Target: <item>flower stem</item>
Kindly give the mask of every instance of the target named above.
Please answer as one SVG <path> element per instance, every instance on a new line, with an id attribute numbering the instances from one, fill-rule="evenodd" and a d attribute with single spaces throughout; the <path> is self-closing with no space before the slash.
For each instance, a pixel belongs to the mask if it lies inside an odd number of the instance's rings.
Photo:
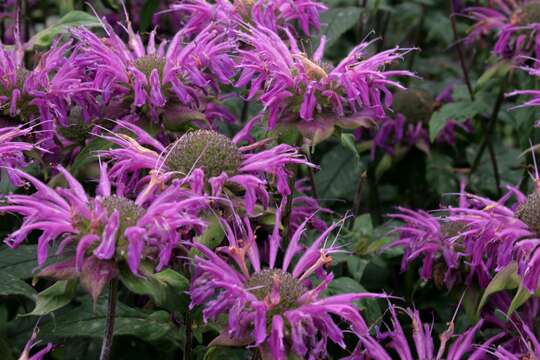
<path id="1" fill-rule="evenodd" d="M 451 26 L 453 32 L 455 45 L 461 67 L 463 75 L 471 100 L 474 101 L 474 94 L 473 90 L 468 73 L 467 67 L 465 63 L 463 51 L 461 42 L 459 40 L 456 23 L 455 16 L 455 12 L 454 1 L 450 0 L 450 4 L 451 12 L 450 16 Z"/>
<path id="2" fill-rule="evenodd" d="M 107 306 L 106 325 L 105 332 L 100 355 L 100 360 L 109 360 L 112 348 L 114 332 L 115 315 L 116 311 L 117 297 L 118 279 L 114 279 L 110 282 L 109 287 L 108 302 Z"/>
<path id="3" fill-rule="evenodd" d="M 381 222 L 381 211 L 380 200 L 377 181 L 376 174 L 377 162 L 374 162 L 368 166 L 367 173 L 367 178 L 369 190 L 369 206 L 372 220 L 375 225 L 379 225 Z"/>

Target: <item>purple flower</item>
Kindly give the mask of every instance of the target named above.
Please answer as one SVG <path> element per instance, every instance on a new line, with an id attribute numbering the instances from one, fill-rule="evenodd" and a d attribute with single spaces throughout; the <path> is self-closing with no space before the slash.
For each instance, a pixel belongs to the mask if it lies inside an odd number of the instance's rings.
<path id="1" fill-rule="evenodd" d="M 192 41 L 186 42 L 184 31 L 180 31 L 169 41 L 163 41 L 157 45 L 155 30 L 151 32 L 146 47 L 140 36 L 133 31 L 129 22 L 127 27 L 128 39 L 127 44 L 116 34 L 108 23 L 104 22 L 103 27 L 107 34 L 106 38 L 100 38 L 87 29 L 82 28 L 71 30 L 78 41 L 76 63 L 88 73 L 100 98 L 100 103 L 118 108 L 116 118 L 129 114 L 129 106 L 141 109 L 155 122 L 162 115 L 174 122 L 177 116 L 188 116 L 195 111 L 208 112 L 210 119 L 217 116 L 228 120 L 231 116 L 222 109 L 218 110 L 216 104 L 207 104 L 206 97 L 219 96 L 219 84 L 228 84 L 235 73 L 235 65 L 229 54 L 236 46 L 227 33 L 211 25 L 202 29 Z"/>
<path id="2" fill-rule="evenodd" d="M 296 24 L 308 36 L 314 29 L 317 33 L 320 29 L 319 14 L 327 9 L 325 5 L 319 2 L 311 0 L 277 0 L 273 1 L 259 0 L 242 0 L 238 1 L 220 0 L 213 2 L 209 2 L 205 0 L 188 0 L 171 6 L 171 10 L 188 14 L 184 27 L 195 34 L 211 23 L 217 23 L 227 27 L 241 27 L 244 22 L 260 25 L 277 32 L 283 29 L 294 32 Z"/>
<path id="3" fill-rule="evenodd" d="M 540 55 L 540 35 L 538 32 L 540 29 L 540 4 L 534 0 L 492 0 L 489 7 L 474 6 L 463 9 L 464 14 L 474 20 L 475 22 L 467 37 L 466 41 L 470 43 L 485 35 L 496 33 L 497 40 L 493 50 L 497 55 L 508 58 L 516 58 L 523 55 L 528 56 L 533 54 Z"/>
<path id="4" fill-rule="evenodd" d="M 391 78 L 398 76 L 413 76 L 409 71 L 384 70 L 385 66 L 402 58 L 410 49 L 394 48 L 368 57 L 367 48 L 371 43 L 363 43 L 352 50 L 350 54 L 335 67 L 321 63 L 325 41 L 323 40 L 311 59 L 301 52 L 296 42 L 289 33 L 289 46 L 275 33 L 269 29 L 259 26 L 250 28 L 245 32 L 237 31 L 239 39 L 248 45 L 240 50 L 240 64 L 241 74 L 235 86 L 240 87 L 249 86 L 248 100 L 256 98 L 262 102 L 268 127 L 272 129 L 279 125 L 294 124 L 304 136 L 315 143 L 323 140 L 331 135 L 335 126 L 346 128 L 366 127 L 372 124 L 373 120 L 383 118 L 386 110 L 392 104 L 392 95 L 388 87 L 404 88 Z"/>
<path id="5" fill-rule="evenodd" d="M 529 100 L 515 108 L 528 107 L 535 107 L 540 106 L 540 90 L 536 90 L 530 89 L 532 90 L 516 90 L 505 95 L 508 96 L 513 96 L 520 95 L 531 96 L 530 100 Z M 534 67 L 521 67 L 521 69 L 525 70 L 532 76 L 536 77 L 536 78 L 540 77 L 540 61 L 536 59 L 533 59 L 534 63 Z M 536 126 L 539 126 L 540 120 L 536 121 Z"/>
<path id="6" fill-rule="evenodd" d="M 68 42 L 61 45 L 59 41 L 54 41 L 49 51 L 41 56 L 35 68 L 31 70 L 26 69 L 23 62 L 24 51 L 21 44 L 17 44 L 13 50 L 0 45 L 0 114 L 11 120 L 24 123 L 38 121 L 39 127 L 45 131 L 39 132 L 41 139 L 50 139 L 54 134 L 55 125 L 57 121 L 65 121 L 70 104 L 79 102 L 84 97 L 80 94 L 86 90 L 80 79 L 80 72 L 66 56 L 71 44 Z M 48 143 L 42 143 L 44 147 Z"/>
<path id="7" fill-rule="evenodd" d="M 320 295 L 332 281 L 333 275 L 325 270 L 325 266 L 332 261 L 330 254 L 341 251 L 332 244 L 327 244 L 331 231 L 340 224 L 334 224 L 325 231 L 309 246 L 301 245 L 301 238 L 306 229 L 307 220 L 291 235 L 286 248 L 279 233 L 279 217 L 278 213 L 275 228 L 266 245 L 259 249 L 248 218 L 236 222 L 233 229 L 225 223 L 229 246 L 218 248 L 217 254 L 197 242 L 192 245 L 202 254 L 194 259 L 194 270 L 190 293 L 192 301 L 191 306 L 203 305 L 203 317 L 205 321 L 214 320 L 223 315 L 227 315 L 227 324 L 225 330 L 213 343 L 218 345 L 225 342 L 256 347 L 264 354 L 278 360 L 286 359 L 288 354 L 294 353 L 301 358 L 326 358 L 328 340 L 345 347 L 343 330 L 334 322 L 337 317 L 350 326 L 350 330 L 359 337 L 367 336 L 369 331 L 354 301 L 366 298 L 385 297 L 381 294 L 361 293 L 336 295 L 324 298 Z M 283 254 L 281 265 L 277 265 L 278 251 L 281 246 Z M 311 282 L 316 278 L 320 279 L 315 283 Z"/>
<path id="8" fill-rule="evenodd" d="M 23 151 L 27 151 L 32 150 L 35 146 L 26 142 L 17 140 L 19 138 L 26 136 L 31 130 L 31 128 L 13 127 L 5 127 L 0 129 L 0 167 L 7 167 L 7 172 L 12 182 L 16 185 L 21 185 L 21 182 L 16 173 L 10 170 L 12 168 L 20 168 L 26 166 L 27 164 Z"/>
<path id="9" fill-rule="evenodd" d="M 40 343 L 37 340 L 38 332 L 38 328 L 35 328 L 30 339 L 26 344 L 18 360 L 43 360 L 44 356 L 50 352 L 53 348 L 53 343 L 48 343 L 44 348 L 33 355 L 30 355 L 31 349 Z"/>
<path id="10" fill-rule="evenodd" d="M 202 196 L 196 196 L 182 189 L 178 183 L 174 182 L 159 195 L 150 200 L 144 198 L 144 192 L 134 201 L 113 192 L 106 167 L 102 165 L 100 178 L 95 197 L 88 196 L 81 184 L 62 167 L 57 168 L 69 185 L 69 188 L 52 189 L 35 178 L 19 170 L 11 170 L 21 179 L 25 180 L 37 190 L 31 195 L 7 195 L 0 207 L 0 212 L 18 214 L 23 217 L 22 225 L 4 240 L 10 247 L 15 248 L 23 242 L 32 231 L 42 231 L 38 241 L 37 259 L 39 267 L 43 266 L 48 256 L 48 249 L 53 243 L 58 242 L 58 252 L 62 252 L 67 248 L 73 249 L 76 255 L 64 262 L 51 265 L 41 271 L 39 275 L 63 279 L 81 277 L 82 284 L 92 295 L 95 300 L 106 283 L 118 273 L 116 262 L 126 262 L 133 273 L 138 274 L 141 259 L 153 262 L 158 271 L 168 265 L 175 249 L 183 241 L 202 231 L 205 224 L 198 216 L 199 211 L 206 207 L 207 199 Z"/>
<path id="11" fill-rule="evenodd" d="M 163 184 L 174 178 L 181 178 L 183 183 L 188 184 L 194 193 L 201 194 L 206 193 L 213 196 L 223 196 L 225 188 L 241 188 L 244 192 L 243 206 L 249 214 L 253 214 L 256 204 L 261 204 L 265 209 L 268 205 L 269 198 L 267 177 L 272 178 L 278 191 L 283 197 L 292 193 L 288 183 L 290 174 L 286 167 L 295 164 L 314 166 L 306 161 L 296 148 L 283 144 L 263 150 L 255 151 L 267 144 L 267 140 L 241 147 L 237 143 L 238 138 L 231 140 L 223 135 L 211 130 L 199 130 L 186 133 L 166 148 L 143 130 L 132 124 L 121 122 L 119 124 L 132 132 L 136 138 L 121 134 L 104 137 L 120 147 L 103 152 L 103 156 L 112 159 L 111 175 L 116 183 L 125 184 L 133 188 L 138 188 L 138 184 L 150 184 L 148 189 L 158 190 L 158 185 Z"/>
<path id="12" fill-rule="evenodd" d="M 386 331 L 377 331 L 376 337 L 370 336 L 360 337 L 360 343 L 352 356 L 345 359 L 349 360 L 358 359 L 389 360 L 396 358 L 403 360 L 411 360 L 415 359 L 428 360 L 440 359 L 453 360 L 460 360 L 466 358 L 472 360 L 486 359 L 487 348 L 502 336 L 496 335 L 490 338 L 478 347 L 473 343 L 475 336 L 484 323 L 481 318 L 475 325 L 453 339 L 454 335 L 454 322 L 450 323 L 448 329 L 441 334 L 439 347 L 435 349 L 435 343 L 432 332 L 432 325 L 421 321 L 419 311 L 412 309 L 402 309 L 392 305 L 389 308 L 391 316 L 391 327 Z M 397 317 L 398 310 L 404 312 L 412 322 L 412 341 L 414 345 L 410 345 L 409 338 L 405 333 Z"/>
<path id="13" fill-rule="evenodd" d="M 386 116 L 377 127 L 370 129 L 359 129 L 355 131 L 356 139 L 360 140 L 365 137 L 364 133 L 367 132 L 368 138 L 372 138 L 371 157 L 375 157 L 378 148 L 391 155 L 397 154 L 412 147 L 416 147 L 426 153 L 430 152 L 430 142 L 428 130 L 428 124 L 433 113 L 442 105 L 453 101 L 452 95 L 453 85 L 443 90 L 436 98 L 424 90 L 412 88 L 394 94 L 393 109 L 396 116 Z M 449 119 L 434 141 L 441 144 L 455 145 L 456 131 L 460 129 L 465 132 L 472 132 L 472 122 L 468 120 L 464 122 L 459 122 Z"/>

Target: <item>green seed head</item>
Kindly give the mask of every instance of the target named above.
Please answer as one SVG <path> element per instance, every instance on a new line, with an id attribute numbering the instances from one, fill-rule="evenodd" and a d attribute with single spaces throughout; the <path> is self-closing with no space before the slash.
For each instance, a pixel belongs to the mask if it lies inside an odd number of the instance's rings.
<path id="1" fill-rule="evenodd" d="M 299 299 L 308 289 L 303 285 L 289 273 L 278 269 L 266 269 L 253 275 L 249 280 L 247 284 L 247 288 L 253 288 L 252 293 L 260 300 L 270 297 L 275 279 L 279 282 L 279 286 L 280 302 L 274 309 L 276 312 L 288 310 L 296 307 Z"/>
<path id="2" fill-rule="evenodd" d="M 146 55 L 137 59 L 133 61 L 133 66 L 146 75 L 147 78 L 150 77 L 151 73 L 154 69 L 157 69 L 161 79 L 163 77 L 164 69 L 166 63 L 165 58 L 153 54 L 151 55 Z"/>
<path id="3" fill-rule="evenodd" d="M 536 234 L 540 234 L 540 192 L 535 192 L 527 196 L 527 201 L 518 207 L 516 211 L 516 216 L 522 221 L 527 224 L 530 229 L 536 232 Z"/>
<path id="4" fill-rule="evenodd" d="M 120 227 L 125 229 L 125 228 L 136 225 L 136 224 L 140 217 L 144 214 L 144 210 L 137 205 L 132 200 L 121 197 L 114 195 L 102 199 L 101 204 L 105 209 L 109 215 L 113 213 L 114 209 L 118 211 L 120 218 Z"/>
<path id="5" fill-rule="evenodd" d="M 446 238 L 451 238 L 456 236 L 465 230 L 466 226 L 464 223 L 457 221 L 441 221 L 440 223 L 440 227 L 442 235 Z"/>
<path id="6" fill-rule="evenodd" d="M 198 168 L 202 168 L 207 178 L 218 176 L 223 172 L 232 175 L 236 174 L 241 164 L 241 154 L 237 146 L 227 137 L 214 131 L 208 130 L 198 130 L 184 134 L 178 141 L 174 144 L 166 162 L 169 169 L 183 174 L 187 174 L 193 169 Z"/>
<path id="7" fill-rule="evenodd" d="M 435 108 L 437 103 L 434 97 L 426 91 L 419 89 L 408 89 L 394 94 L 393 107 L 394 111 L 403 115 L 407 121 L 414 123 L 428 123 Z"/>
<path id="8" fill-rule="evenodd" d="M 512 16 L 512 23 L 519 26 L 524 26 L 533 24 L 540 23 L 540 1 L 532 1 L 527 3 L 522 7 L 515 12 Z"/>

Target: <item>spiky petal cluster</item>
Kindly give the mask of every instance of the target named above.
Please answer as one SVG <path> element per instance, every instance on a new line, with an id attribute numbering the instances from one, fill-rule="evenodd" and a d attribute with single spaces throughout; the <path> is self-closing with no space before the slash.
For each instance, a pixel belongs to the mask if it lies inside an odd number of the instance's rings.
<path id="1" fill-rule="evenodd" d="M 219 84 L 228 84 L 235 73 L 234 64 L 228 53 L 236 46 L 226 33 L 211 25 L 202 29 L 192 41 L 186 42 L 184 30 L 179 31 L 170 41 L 166 40 L 156 44 L 156 31 L 151 31 L 147 46 L 145 46 L 140 35 L 133 31 L 129 22 L 127 27 L 128 39 L 127 44 L 117 35 L 109 24 L 104 21 L 103 26 L 107 34 L 103 40 L 89 30 L 81 28 L 72 31 L 78 42 L 78 53 L 75 60 L 78 65 L 86 70 L 99 94 L 101 105 L 112 105 L 129 109 L 129 105 L 147 110 L 150 117 L 155 120 L 166 110 L 170 110 L 169 116 L 178 111 L 179 105 L 198 110 L 205 109 L 205 97 L 219 94 Z M 207 106 L 216 113 L 215 105 Z M 126 111 L 118 117 L 130 114 Z"/>
<path id="2" fill-rule="evenodd" d="M 513 261 L 518 262 L 518 272 L 523 279 L 524 286 L 530 291 L 536 291 L 540 277 L 540 252 L 537 247 L 540 243 L 537 224 L 539 211 L 537 207 L 540 203 L 537 191 L 527 197 L 515 188 L 509 186 L 509 190 L 498 202 L 475 195 L 462 193 L 460 207 L 447 209 L 447 214 L 443 217 L 436 217 L 421 211 L 417 212 L 402 208 L 402 213 L 392 216 L 405 221 L 405 225 L 395 228 L 401 237 L 394 244 L 405 248 L 404 266 L 417 257 L 424 257 L 423 278 L 431 278 L 433 260 L 442 257 L 448 269 L 457 269 L 456 259 L 462 258 L 469 276 L 469 282 L 474 278 L 483 287 L 487 286 L 495 273 L 503 269 Z M 446 222 L 456 229 L 449 231 L 444 228 Z M 509 205 L 513 196 L 516 200 L 516 205 Z"/>
<path id="3" fill-rule="evenodd" d="M 403 360 L 424 359 L 437 359 L 458 360 L 466 358 L 475 360 L 484 359 L 489 351 L 488 347 L 501 336 L 495 335 L 479 346 L 474 344 L 474 339 L 479 330 L 484 323 L 482 319 L 473 326 L 454 339 L 454 323 L 450 324 L 449 328 L 441 334 L 439 348 L 435 347 L 432 331 L 432 326 L 421 321 L 418 310 L 410 309 L 401 309 L 395 306 L 391 305 L 390 309 L 392 327 L 385 331 L 378 331 L 376 337 L 368 335 L 360 338 L 360 343 L 354 355 L 345 359 L 350 360 L 357 359 L 390 360 L 395 358 Z M 398 320 L 397 313 L 400 309 L 412 320 L 412 338 L 414 346 L 410 344 L 409 339 Z"/>
<path id="4" fill-rule="evenodd" d="M 205 224 L 197 215 L 200 210 L 206 206 L 206 198 L 199 196 L 192 196 L 180 188 L 178 184 L 173 184 L 156 197 L 150 200 L 146 199 L 143 193 L 134 201 L 112 192 L 106 167 L 102 165 L 100 180 L 95 198 L 89 197 L 79 182 L 62 167 L 57 168 L 69 185 L 69 188 L 52 189 L 35 178 L 19 170 L 13 170 L 20 178 L 29 182 L 37 190 L 32 195 L 7 195 L 0 207 L 0 212 L 19 214 L 24 218 L 21 226 L 7 237 L 6 242 L 9 246 L 14 248 L 21 244 L 32 231 L 42 231 L 38 240 L 37 255 L 38 265 L 43 266 L 48 256 L 48 250 L 55 242 L 59 242 L 59 251 L 72 247 L 75 251 L 75 256 L 66 262 L 52 265 L 43 270 L 43 276 L 77 277 L 79 272 L 88 272 L 95 277 L 108 276 L 113 277 L 116 272 L 116 262 L 126 261 L 133 273 L 138 273 L 140 263 L 143 258 L 152 261 L 158 270 L 167 265 L 171 259 L 172 253 L 180 242 L 201 231 Z M 95 280 L 103 285 L 108 281 Z"/>
<path id="5" fill-rule="evenodd" d="M 31 130 L 30 128 L 14 127 L 5 127 L 0 130 L 0 167 L 6 167 L 7 172 L 11 180 L 16 186 L 21 184 L 19 179 L 15 172 L 11 171 L 11 168 L 20 168 L 27 165 L 23 152 L 28 151 L 34 148 L 35 146 L 24 141 L 16 140 L 28 134 Z"/>
<path id="6" fill-rule="evenodd" d="M 540 57 L 540 2 L 533 0 L 494 0 L 489 3 L 489 6 L 476 6 L 465 8 L 464 13 L 475 21 L 466 40 L 471 43 L 484 35 L 492 33 L 496 34 L 497 40 L 493 50 L 497 55 L 518 60 L 517 56 L 529 56 L 534 54 Z"/>
<path id="7" fill-rule="evenodd" d="M 279 232 L 279 220 L 269 241 L 267 249 L 263 252 L 258 248 L 249 220 L 244 219 L 241 231 L 235 232 L 225 224 L 229 246 L 218 249 L 218 254 L 197 243 L 192 245 L 202 253 L 193 260 L 195 268 L 190 293 L 192 301 L 191 306 L 204 305 L 203 316 L 205 320 L 215 320 L 221 315 L 226 314 L 228 318 L 227 325 L 222 336 L 257 347 L 270 358 L 284 360 L 292 351 L 301 358 L 327 358 L 327 341 L 329 340 L 345 348 L 343 330 L 338 327 L 333 316 L 340 318 L 349 325 L 352 332 L 360 337 L 367 335 L 369 331 L 354 302 L 359 299 L 384 296 L 379 294 L 365 293 L 343 294 L 322 298 L 321 293 L 332 281 L 334 275 L 325 271 L 324 267 L 331 262 L 331 254 L 340 250 L 332 245 L 326 247 L 327 238 L 337 224 L 328 228 L 309 246 L 302 246 L 301 241 L 308 219 L 289 238 L 287 247 L 282 248 L 284 253 L 281 265 L 277 265 L 278 250 L 282 242 Z M 322 280 L 316 287 L 310 280 L 314 273 Z"/>
<path id="8" fill-rule="evenodd" d="M 38 119 L 40 127 L 45 131 L 41 133 L 42 137 L 51 138 L 56 121 L 63 121 L 67 116 L 69 105 L 74 103 L 83 102 L 85 88 L 82 84 L 80 70 L 70 62 L 66 56 L 67 51 L 71 46 L 70 41 L 60 45 L 60 41 L 55 41 L 48 52 L 41 56 L 39 62 L 35 68 L 31 70 L 26 69 L 23 60 L 24 51 L 21 44 L 17 44 L 12 50 L 0 44 L 0 114 L 12 120 L 25 123 Z"/>
<path id="9" fill-rule="evenodd" d="M 347 128 L 355 128 L 371 125 L 370 119 L 382 118 L 392 102 L 390 87 L 404 88 L 392 78 L 399 76 L 413 76 L 409 71 L 385 70 L 385 66 L 402 58 L 409 50 L 396 48 L 368 56 L 367 49 L 370 43 L 363 43 L 353 49 L 348 56 L 333 69 L 329 69 L 321 63 L 325 43 L 324 39 L 311 59 L 301 51 L 291 35 L 288 45 L 272 31 L 263 27 L 251 27 L 245 32 L 238 32 L 238 37 L 249 46 L 240 50 L 240 61 L 241 75 L 236 84 L 239 87 L 249 86 L 248 99 L 258 98 L 262 103 L 268 119 L 268 126 L 271 130 L 279 123 L 293 123 L 308 138 L 316 142 L 324 139 L 331 135 L 335 126 Z"/>
<path id="10" fill-rule="evenodd" d="M 39 329 L 35 328 L 30 339 L 26 344 L 18 360 L 42 360 L 53 348 L 53 343 L 48 343 L 44 348 L 32 355 L 30 355 L 32 348 L 36 346 L 40 342 L 37 340 L 38 334 L 38 330 Z"/>
<path id="11" fill-rule="evenodd" d="M 171 6 L 172 10 L 188 14 L 184 28 L 196 33 L 212 22 L 224 25 L 228 27 L 241 27 L 242 22 L 253 23 L 268 28 L 277 33 L 282 29 L 294 31 L 295 25 L 299 25 L 304 34 L 309 35 L 314 29 L 317 33 L 320 29 L 320 23 L 319 14 L 328 8 L 323 4 L 312 0 L 278 0 L 274 1 L 260 0 L 219 0 L 215 1 L 199 0 L 188 0 Z"/>
<path id="12" fill-rule="evenodd" d="M 416 147 L 429 154 L 430 144 L 428 125 L 429 121 L 434 111 L 443 104 L 453 101 L 453 86 L 448 86 L 436 98 L 424 90 L 412 88 L 398 92 L 394 97 L 393 108 L 395 115 L 385 117 L 375 129 L 359 129 L 355 131 L 356 139 L 361 140 L 366 137 L 365 133 L 368 132 L 368 138 L 373 138 L 373 145 L 371 149 L 371 155 L 374 159 L 378 148 L 391 155 L 395 155 L 412 147 Z M 466 132 L 472 132 L 472 122 L 468 120 L 464 122 L 457 122 L 452 119 L 448 119 L 436 138 L 435 143 L 454 145 L 458 129 Z"/>
<path id="13" fill-rule="evenodd" d="M 531 98 L 516 108 L 527 107 L 536 107 L 540 106 L 540 90 L 531 89 L 529 90 L 516 90 L 511 92 L 506 95 L 508 96 L 512 96 L 523 95 L 528 96 Z M 529 73 L 532 77 L 540 78 L 540 60 L 534 59 L 534 66 L 530 67 L 522 67 L 522 69 Z M 536 126 L 539 126 L 540 120 L 536 121 Z"/>
<path id="14" fill-rule="evenodd" d="M 120 147 L 103 152 L 103 156 L 113 159 L 111 175 L 115 182 L 136 186 L 140 182 L 153 182 L 152 186 L 166 182 L 175 177 L 181 177 L 184 183 L 191 185 L 192 190 L 197 193 L 207 193 L 207 183 L 211 189 L 208 195 L 220 196 L 228 183 L 241 187 L 245 192 L 243 205 L 249 214 L 252 214 L 257 203 L 267 206 L 269 198 L 266 176 L 274 178 L 277 189 L 281 195 L 286 196 L 290 194 L 288 165 L 301 164 L 312 166 L 295 148 L 285 144 L 281 144 L 262 151 L 252 151 L 266 144 L 265 141 L 242 147 L 217 132 L 209 130 L 200 130 L 185 134 L 167 148 L 136 125 L 123 122 L 119 124 L 134 133 L 135 139 L 126 135 L 108 136 L 105 137 Z"/>

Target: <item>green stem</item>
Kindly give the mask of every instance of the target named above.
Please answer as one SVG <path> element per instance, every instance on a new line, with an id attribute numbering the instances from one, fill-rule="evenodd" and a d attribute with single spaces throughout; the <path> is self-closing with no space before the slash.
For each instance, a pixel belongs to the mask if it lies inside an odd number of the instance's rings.
<path id="1" fill-rule="evenodd" d="M 112 347 L 114 334 L 114 330 L 115 316 L 116 312 L 118 280 L 115 279 L 110 282 L 109 287 L 108 301 L 106 319 L 106 327 L 101 349 L 100 360 L 109 360 L 110 358 Z"/>

